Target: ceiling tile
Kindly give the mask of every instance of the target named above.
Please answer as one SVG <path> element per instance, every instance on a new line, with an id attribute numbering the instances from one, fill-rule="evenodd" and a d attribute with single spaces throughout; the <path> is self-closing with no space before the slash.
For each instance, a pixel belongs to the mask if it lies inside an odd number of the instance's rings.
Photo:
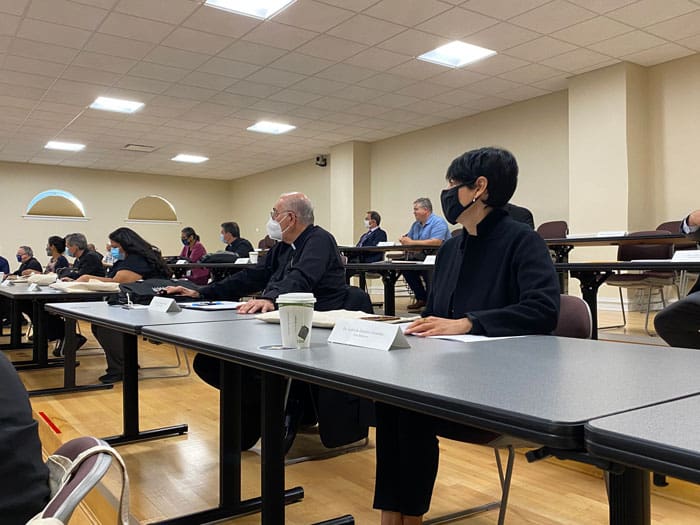
<path id="1" fill-rule="evenodd" d="M 435 16 L 447 10 L 450 7 L 445 3 L 434 0 L 422 0 L 419 2 L 407 2 L 404 0 L 383 0 L 367 9 L 364 14 L 410 27 L 414 26 Z"/>
<path id="2" fill-rule="evenodd" d="M 275 21 L 284 24 L 322 33 L 341 23 L 349 18 L 353 16 L 354 12 L 324 4 L 313 0 L 306 0 L 303 2 L 296 2 L 275 16 Z"/>
<path id="3" fill-rule="evenodd" d="M 591 71 L 604 68 L 618 63 L 621 61 L 617 59 L 611 58 L 605 62 L 589 65 L 581 68 L 577 70 L 572 72 L 572 76 L 582 74 Z"/>
<path id="4" fill-rule="evenodd" d="M 700 34 L 700 9 L 691 13 L 684 15 L 656 24 L 649 26 L 645 30 L 658 36 L 670 40 L 676 40 Z"/>
<path id="5" fill-rule="evenodd" d="M 392 92 L 409 86 L 415 83 L 415 81 L 411 79 L 387 73 L 381 73 L 359 83 L 360 86 L 381 90 L 387 92 Z"/>
<path id="6" fill-rule="evenodd" d="M 171 85 L 171 83 L 155 79 L 126 75 L 119 80 L 116 85 L 117 87 L 125 89 L 150 93 L 161 93 L 168 89 Z"/>
<path id="7" fill-rule="evenodd" d="M 84 50 L 125 58 L 141 59 L 153 48 L 153 44 L 106 34 L 102 33 L 94 33 L 84 48 Z"/>
<path id="8" fill-rule="evenodd" d="M 2 61 L 3 69 L 46 76 L 47 77 L 58 77 L 64 70 L 66 66 L 64 64 L 33 59 L 25 57 L 20 57 L 9 55 Z M 2 75 L 2 70 L 0 70 L 0 75 Z"/>
<path id="9" fill-rule="evenodd" d="M 464 67 L 468 70 L 486 75 L 498 75 L 524 66 L 529 63 L 525 60 L 506 55 L 496 55 L 469 65 Z"/>
<path id="10" fill-rule="evenodd" d="M 539 61 L 566 52 L 576 50 L 575 46 L 562 41 L 545 36 L 518 46 L 506 50 L 506 54 L 532 61 Z"/>
<path id="11" fill-rule="evenodd" d="M 480 31 L 497 24 L 500 21 L 494 18 L 485 16 L 473 11 L 456 7 L 444 12 L 417 26 L 416 29 L 434 34 L 450 39 L 462 39 L 469 35 Z"/>
<path id="12" fill-rule="evenodd" d="M 446 68 L 443 66 L 419 60 L 411 60 L 389 70 L 389 73 L 410 78 L 417 80 L 424 80 L 435 76 L 444 73 Z"/>
<path id="13" fill-rule="evenodd" d="M 270 66 L 279 69 L 298 73 L 306 75 L 312 75 L 333 65 L 333 61 L 323 59 L 295 52 L 291 52 L 284 56 L 273 62 Z"/>
<path id="14" fill-rule="evenodd" d="M 346 87 L 347 84 L 333 80 L 323 79 L 315 77 L 309 77 L 295 85 L 294 89 L 305 91 L 322 95 L 329 95 Z"/>
<path id="15" fill-rule="evenodd" d="M 518 0 L 516 3 L 511 0 L 470 0 L 461 5 L 461 7 L 471 10 L 503 20 L 507 20 L 520 14 L 538 7 L 551 1 L 552 0 Z"/>
<path id="16" fill-rule="evenodd" d="M 339 38 L 326 35 L 321 35 L 298 48 L 297 51 L 306 54 L 317 57 L 336 61 L 340 61 L 348 58 L 366 49 L 365 45 Z"/>
<path id="17" fill-rule="evenodd" d="M 369 69 L 342 63 L 339 63 L 319 73 L 315 76 L 348 83 L 356 83 L 375 75 L 376 71 Z"/>
<path id="18" fill-rule="evenodd" d="M 465 40 L 469 43 L 480 46 L 500 52 L 504 50 L 538 38 L 541 34 L 508 23 L 502 22 L 477 33 L 471 35 Z"/>
<path id="19" fill-rule="evenodd" d="M 346 60 L 345 62 L 354 65 L 371 69 L 378 71 L 383 71 L 402 63 L 412 59 L 412 57 L 405 54 L 396 53 L 389 51 L 373 47 L 366 50 Z"/>
<path id="20" fill-rule="evenodd" d="M 410 29 L 378 45 L 381 48 L 415 57 L 434 49 L 449 42 L 449 39 L 416 30 Z"/>
<path id="21" fill-rule="evenodd" d="M 623 34 L 634 29 L 629 26 L 603 16 L 600 16 L 555 32 L 551 36 L 579 46 L 585 46 Z"/>
<path id="22" fill-rule="evenodd" d="M 308 104 L 309 108 L 310 107 L 332 111 L 342 111 L 350 108 L 355 105 L 356 102 L 336 97 L 322 97 L 315 100 Z"/>
<path id="23" fill-rule="evenodd" d="M 115 73 L 72 65 L 66 69 L 61 78 L 71 80 L 82 82 L 86 82 L 108 86 L 112 85 L 121 77 L 122 73 Z"/>
<path id="24" fill-rule="evenodd" d="M 602 14 L 638 1 L 639 0 L 567 0 L 570 2 L 592 11 Z"/>
<path id="25" fill-rule="evenodd" d="M 22 22 L 17 32 L 17 36 L 21 38 L 78 49 L 82 47 L 90 36 L 90 32 L 85 30 L 25 18 Z"/>
<path id="26" fill-rule="evenodd" d="M 421 100 L 421 101 L 411 106 L 412 110 L 419 113 L 429 115 L 435 115 L 435 114 L 448 112 L 453 106 L 441 102 L 437 102 L 433 100 Z"/>
<path id="27" fill-rule="evenodd" d="M 2 53 L 2 56 L 0 56 L 0 60 L 5 58 L 5 53 L 9 50 L 11 43 L 13 39 L 9 36 L 4 36 L 0 35 L 0 53 Z"/>
<path id="28" fill-rule="evenodd" d="M 256 27 L 244 36 L 244 40 L 275 47 L 290 50 L 294 49 L 314 38 L 318 33 L 299 28 L 295 28 L 274 22 L 268 20 Z"/>
<path id="29" fill-rule="evenodd" d="M 225 59 L 224 58 L 214 57 L 199 67 L 198 70 L 204 72 L 227 76 L 234 78 L 241 79 L 246 77 L 260 68 L 259 66 L 238 61 Z"/>
<path id="30" fill-rule="evenodd" d="M 230 45 L 233 42 L 231 38 L 221 36 L 186 28 L 177 28 L 161 42 L 162 45 L 206 54 L 214 55 Z"/>
<path id="31" fill-rule="evenodd" d="M 695 53 L 695 51 L 679 45 L 671 43 L 667 43 L 660 46 L 622 57 L 624 60 L 644 66 L 650 66 L 687 56 Z"/>
<path id="32" fill-rule="evenodd" d="M 148 62 L 139 62 L 129 71 L 129 75 L 154 79 L 166 82 L 176 82 L 182 79 L 188 74 L 188 70 L 184 69 L 165 66 Z"/>
<path id="33" fill-rule="evenodd" d="M 636 30 L 629 33 L 604 41 L 588 46 L 592 49 L 601 53 L 617 58 L 664 44 L 664 40 L 644 32 Z"/>
<path id="34" fill-rule="evenodd" d="M 276 86 L 281 88 L 285 88 L 307 77 L 306 76 L 291 72 L 274 69 L 270 67 L 266 67 L 261 69 L 247 77 L 247 80 L 254 82 Z"/>
<path id="35" fill-rule="evenodd" d="M 467 105 L 470 103 L 483 97 L 483 95 L 478 93 L 472 92 L 465 89 L 457 89 L 434 97 L 434 101 L 452 105 Z"/>
<path id="36" fill-rule="evenodd" d="M 245 80 L 237 82 L 225 90 L 228 92 L 239 95 L 250 96 L 261 98 L 269 96 L 281 90 L 280 88 L 273 85 L 256 83 Z"/>
<path id="37" fill-rule="evenodd" d="M 112 12 L 105 20 L 99 28 L 99 32 L 129 39 L 139 40 L 145 42 L 158 43 L 164 39 L 174 28 L 172 25 L 127 15 Z"/>
<path id="38" fill-rule="evenodd" d="M 357 85 L 351 85 L 339 90 L 334 94 L 339 97 L 358 102 L 366 102 L 384 94 L 386 92 L 384 91 Z"/>
<path id="39" fill-rule="evenodd" d="M 530 84 L 553 77 L 562 75 L 562 70 L 552 68 L 541 64 L 531 64 L 521 68 L 504 73 L 499 76 L 508 80 L 525 84 Z"/>
<path id="40" fill-rule="evenodd" d="M 287 50 L 268 46 L 251 42 L 241 40 L 234 43 L 226 49 L 219 53 L 218 57 L 231 59 L 253 64 L 262 65 L 267 65 L 286 54 Z"/>
<path id="41" fill-rule="evenodd" d="M 453 69 L 435 77 L 431 78 L 431 82 L 451 87 L 453 88 L 462 87 L 477 81 L 487 78 L 487 75 L 466 69 Z"/>
<path id="42" fill-rule="evenodd" d="M 22 15 L 26 8 L 29 3 L 29 0 L 5 0 L 2 2 L 0 2 L 0 13 L 6 13 L 16 15 Z"/>
<path id="43" fill-rule="evenodd" d="M 481 93 L 486 95 L 491 94 L 497 94 L 503 91 L 520 87 L 520 84 L 504 79 L 496 77 L 492 77 L 469 85 L 469 90 L 477 93 Z"/>
<path id="44" fill-rule="evenodd" d="M 640 28 L 666 20 L 698 9 L 699 5 L 691 3 L 687 0 L 663 0 L 663 8 L 661 8 L 658 0 L 640 0 L 640 1 L 607 13 L 608 16 L 617 20 Z"/>
<path id="45" fill-rule="evenodd" d="M 64 0 L 32 0 L 26 16 L 30 18 L 88 30 L 95 30 L 108 13 L 106 10 L 77 4 Z"/>
<path id="46" fill-rule="evenodd" d="M 73 65 L 81 66 L 116 73 L 125 73 L 138 63 L 135 60 L 118 57 L 85 51 L 81 51 L 74 60 Z"/>
<path id="47" fill-rule="evenodd" d="M 535 87 L 522 85 L 515 88 L 509 89 L 498 93 L 499 97 L 503 97 L 512 101 L 519 101 L 537 97 L 548 94 L 550 91 Z"/>
<path id="48" fill-rule="evenodd" d="M 438 84 L 434 84 L 426 82 L 420 82 L 397 91 L 398 94 L 424 99 L 428 99 L 451 90 L 452 88 L 448 86 Z"/>
<path id="49" fill-rule="evenodd" d="M 230 13 L 204 5 L 202 5 L 190 16 L 181 24 L 186 27 L 233 38 L 239 38 L 255 27 L 262 23 L 260 20 L 249 17 L 237 15 Z"/>
<path id="50" fill-rule="evenodd" d="M 205 63 L 210 58 L 207 54 L 195 53 L 178 49 L 171 48 L 163 46 L 158 46 L 142 59 L 147 62 L 154 62 L 159 64 L 188 69 L 194 69 Z"/>
<path id="51" fill-rule="evenodd" d="M 196 71 L 189 74 L 179 82 L 183 84 L 221 91 L 233 84 L 236 80 L 230 77 L 226 76 L 212 74 L 199 71 Z"/>
<path id="52" fill-rule="evenodd" d="M 300 105 L 307 104 L 321 97 L 320 95 L 309 93 L 303 91 L 291 89 L 285 89 L 269 96 L 268 99 Z"/>
<path id="53" fill-rule="evenodd" d="M 700 35 L 695 35 L 695 36 L 679 40 L 679 44 L 694 50 L 696 51 L 700 51 Z"/>
<path id="54" fill-rule="evenodd" d="M 594 13 L 575 5 L 569 3 L 564 0 L 554 0 L 554 1 L 511 19 L 511 23 L 545 34 L 553 32 L 594 17 Z"/>
<path id="55" fill-rule="evenodd" d="M 391 110 L 385 107 L 373 104 L 364 103 L 353 106 L 347 110 L 353 113 L 369 117 L 380 115 Z M 423 101 L 416 103 L 416 105 L 420 105 Z"/>
<path id="56" fill-rule="evenodd" d="M 568 72 L 577 72 L 584 68 L 607 62 L 609 57 L 587 49 L 580 48 L 573 51 L 562 54 L 542 61 L 542 64 Z"/>
<path id="57" fill-rule="evenodd" d="M 485 111 L 503 106 L 511 103 L 511 101 L 499 97 L 491 96 L 486 96 L 474 101 L 470 107 L 477 110 Z"/>
<path id="58" fill-rule="evenodd" d="M 19 26 L 22 17 L 17 16 L 7 15 L 3 14 L 0 18 L 0 35 L 14 36 Z"/>
<path id="59" fill-rule="evenodd" d="M 375 18 L 370 17 L 363 14 L 359 14 L 328 31 L 328 34 L 334 36 L 369 45 L 375 45 L 407 29 L 403 26 Z"/>
<path id="60" fill-rule="evenodd" d="M 255 103 L 259 100 L 261 96 L 253 96 L 240 94 L 236 94 L 228 92 L 224 92 L 222 93 L 218 93 L 209 100 L 209 102 L 226 105 L 235 108 L 241 108 L 246 107 Z"/>
<path id="61" fill-rule="evenodd" d="M 115 11 L 130 15 L 173 24 L 179 24 L 193 12 L 197 7 L 197 3 L 187 0 L 120 0 L 118 4 L 114 7 Z"/>

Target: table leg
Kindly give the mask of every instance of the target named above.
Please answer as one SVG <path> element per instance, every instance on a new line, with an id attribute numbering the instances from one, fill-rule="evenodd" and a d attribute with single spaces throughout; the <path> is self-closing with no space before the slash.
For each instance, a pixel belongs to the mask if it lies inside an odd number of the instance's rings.
<path id="1" fill-rule="evenodd" d="M 10 328 L 10 343 L 6 343 L 0 344 L 0 349 L 15 349 L 28 348 L 32 346 L 32 344 L 22 343 L 22 322 L 23 318 L 18 301 L 7 299 L 7 304 L 9 304 Z M 33 361 L 14 361 L 15 368 L 19 369 L 17 365 L 33 363 Z"/>
<path id="2" fill-rule="evenodd" d="M 650 494 L 649 471 L 626 467 L 621 474 L 609 473 L 608 493 L 609 501 L 609 525 L 650 525 Z"/>
<path id="3" fill-rule="evenodd" d="M 597 295 L 599 287 L 615 272 L 609 271 L 601 271 L 593 270 L 589 271 L 579 270 L 570 272 L 572 276 L 579 280 L 583 298 L 589 306 L 592 318 L 592 339 L 598 339 L 597 303 Z"/>
<path id="4" fill-rule="evenodd" d="M 263 500 L 262 511 L 262 524 L 279 524 L 284 523 L 284 458 L 283 435 L 285 380 L 282 376 L 262 371 L 261 378 L 261 392 L 262 400 L 261 404 L 262 456 L 262 496 Z"/>
<path id="5" fill-rule="evenodd" d="M 32 304 L 33 332 L 32 349 L 32 360 L 18 361 L 13 363 L 17 370 L 23 370 L 40 369 L 63 366 L 63 359 L 55 359 L 49 360 L 48 355 L 47 325 L 49 314 L 43 309 L 44 303 L 33 299 Z"/>
<path id="6" fill-rule="evenodd" d="M 391 270 L 381 271 L 382 279 L 384 286 L 384 315 L 393 316 L 395 315 L 395 284 L 399 276 L 398 272 Z"/>

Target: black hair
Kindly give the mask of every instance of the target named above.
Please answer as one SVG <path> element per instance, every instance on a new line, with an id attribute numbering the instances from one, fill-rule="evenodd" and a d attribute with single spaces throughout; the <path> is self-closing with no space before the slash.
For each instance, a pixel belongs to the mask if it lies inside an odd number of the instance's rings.
<path id="1" fill-rule="evenodd" d="M 508 202 L 514 193 L 517 185 L 518 167 L 515 157 L 507 150 L 494 147 L 486 147 L 469 151 L 454 159 L 447 170 L 446 179 L 450 182 L 462 183 L 473 189 L 478 177 L 483 176 L 488 180 L 488 199 L 484 200 L 485 204 L 494 207 L 502 207 Z"/>
<path id="2" fill-rule="evenodd" d="M 379 213 L 375 211 L 369 211 L 367 212 L 369 215 L 371 220 L 373 220 L 376 222 L 377 226 L 379 226 L 381 222 L 381 217 Z"/>
<path id="3" fill-rule="evenodd" d="M 64 238 L 57 236 L 50 236 L 48 239 L 48 246 L 54 246 L 59 254 L 63 254 L 66 248 L 66 244 Z"/>
<path id="4" fill-rule="evenodd" d="M 221 224 L 221 228 L 226 232 L 231 234 L 232 236 L 237 238 L 240 237 L 240 229 L 237 223 L 235 222 L 225 222 Z"/>
<path id="5" fill-rule="evenodd" d="M 146 241 L 134 231 L 129 228 L 124 227 L 120 227 L 109 234 L 109 239 L 114 242 L 118 243 L 126 254 L 137 254 L 142 256 L 155 269 L 159 269 L 164 275 L 171 276 L 171 271 L 164 261 L 158 249 Z"/>
<path id="6" fill-rule="evenodd" d="M 191 227 L 186 227 L 181 230 L 181 233 L 185 234 L 186 238 L 188 238 L 194 235 L 195 241 L 199 241 L 200 239 L 199 235 L 196 234 L 195 230 Z"/>

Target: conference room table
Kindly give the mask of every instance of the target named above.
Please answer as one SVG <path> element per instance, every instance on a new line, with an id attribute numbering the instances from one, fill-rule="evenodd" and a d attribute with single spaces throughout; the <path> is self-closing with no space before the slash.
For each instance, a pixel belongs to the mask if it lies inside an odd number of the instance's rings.
<path id="1" fill-rule="evenodd" d="M 13 364 L 17 370 L 39 369 L 58 366 L 63 366 L 63 359 L 49 359 L 47 334 L 48 314 L 44 309 L 44 305 L 51 302 L 72 301 L 101 301 L 103 297 L 111 294 L 107 292 L 67 292 L 44 285 L 30 289 L 30 284 L 26 282 L 0 286 L 0 296 L 9 302 L 11 306 L 11 323 L 10 342 L 2 345 L 1 349 L 15 349 L 27 347 L 21 342 L 22 332 L 22 312 L 20 306 L 22 302 L 31 302 L 33 323 L 32 356 L 31 360 L 13 361 Z"/>
<path id="2" fill-rule="evenodd" d="M 427 271 L 431 275 L 434 269 L 434 264 L 428 264 L 420 262 L 404 261 L 396 261 L 392 262 L 362 263 L 347 263 L 345 266 L 346 270 L 351 270 L 361 274 L 374 273 L 381 275 L 384 289 L 384 314 L 392 316 L 395 315 L 395 285 L 402 271 L 412 270 L 413 271 Z"/>
<path id="3" fill-rule="evenodd" d="M 175 277 L 180 278 L 185 277 L 187 270 L 198 268 L 204 268 L 209 269 L 212 276 L 212 281 L 218 281 L 228 276 L 245 269 L 255 268 L 258 265 L 249 263 L 242 263 L 236 264 L 235 262 L 227 263 L 197 263 L 184 262 L 180 263 L 168 263 L 167 266 L 172 270 Z"/>
<path id="4" fill-rule="evenodd" d="M 261 323 L 246 323 L 246 329 L 231 337 L 233 323 L 221 322 L 186 326 L 144 327 L 143 333 L 152 339 L 179 344 L 231 363 L 261 370 L 263 435 L 262 524 L 284 523 L 284 470 L 282 444 L 284 377 L 290 377 L 453 421 L 515 436 L 547 447 L 548 451 L 586 462 L 584 425 L 593 419 L 700 394 L 697 372 L 700 366 L 700 352 L 640 345 L 540 336 L 509 338 L 467 343 L 447 340 L 409 337 L 410 349 L 384 351 L 327 342 L 329 330 L 314 328 L 310 349 L 280 349 L 280 327 Z M 638 499 L 639 480 L 628 480 L 627 472 L 614 470 L 610 477 L 611 493 L 611 525 L 647 525 L 643 519 L 645 502 Z M 655 388 L 649 389 L 649 377 L 673 379 L 654 382 Z M 227 396 L 227 382 L 222 384 L 221 396 Z M 221 411 L 220 417 L 223 421 L 228 414 Z"/>
<path id="5" fill-rule="evenodd" d="M 555 263 L 555 268 L 559 271 L 567 271 L 580 282 L 582 297 L 590 307 L 592 318 L 592 338 L 597 339 L 598 324 L 597 315 L 597 296 L 600 286 L 611 276 L 620 271 L 681 271 L 700 272 L 700 261 L 690 262 L 685 262 L 666 260 L 651 261 L 651 260 L 644 261 L 614 262 Z"/>

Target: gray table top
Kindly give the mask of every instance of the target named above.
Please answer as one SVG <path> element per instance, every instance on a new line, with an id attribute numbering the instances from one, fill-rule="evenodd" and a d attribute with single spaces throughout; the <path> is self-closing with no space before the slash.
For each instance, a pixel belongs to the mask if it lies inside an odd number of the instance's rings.
<path id="1" fill-rule="evenodd" d="M 700 420 L 697 416 L 700 412 L 700 395 L 593 420 L 586 424 L 585 433 L 587 446 L 592 453 L 608 459 L 700 483 Z"/>
<path id="2" fill-rule="evenodd" d="M 128 333 L 139 334 L 144 325 L 164 325 L 201 323 L 246 320 L 253 320 L 255 316 L 239 314 L 234 310 L 204 311 L 183 308 L 181 312 L 166 313 L 153 311 L 146 309 L 127 309 L 119 305 L 109 305 L 105 302 L 96 303 L 74 302 L 66 303 L 47 304 L 46 308 L 49 312 L 53 312 L 66 317 L 87 321 L 101 326 L 110 327 Z"/>
<path id="3" fill-rule="evenodd" d="M 329 330 L 313 329 L 311 348 L 306 350 L 264 350 L 259 347 L 281 343 L 279 327 L 258 322 L 235 326 L 224 322 L 182 327 L 144 327 L 143 333 L 156 339 L 175 343 L 260 369 L 283 374 L 446 418 L 532 439 L 543 444 L 561 448 L 575 448 L 583 445 L 583 424 L 591 419 L 675 399 L 700 392 L 697 370 L 700 365 L 700 351 L 540 336 L 534 336 L 471 343 L 410 337 L 411 349 L 386 351 L 327 343 Z"/>
<path id="4" fill-rule="evenodd" d="M 55 289 L 45 285 L 40 286 L 38 290 L 29 291 L 29 283 L 16 283 L 8 286 L 0 286 L 0 295 L 13 299 L 32 299 L 49 300 L 68 297 L 80 298 L 91 297 L 98 297 L 110 295 L 110 292 L 67 292 Z"/>

